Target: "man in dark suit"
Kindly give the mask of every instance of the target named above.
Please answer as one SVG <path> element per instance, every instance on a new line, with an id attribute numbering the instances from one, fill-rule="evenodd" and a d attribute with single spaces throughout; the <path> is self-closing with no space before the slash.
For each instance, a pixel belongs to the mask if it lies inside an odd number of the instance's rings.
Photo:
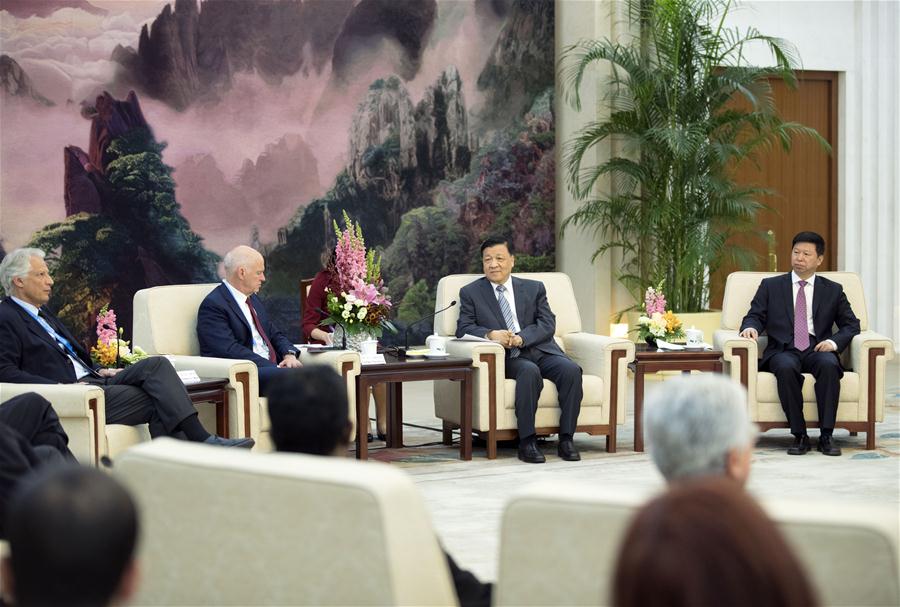
<path id="1" fill-rule="evenodd" d="M 764 330 L 769 338 L 759 368 L 775 374 L 779 397 L 795 439 L 788 451 L 789 455 L 803 455 L 811 449 L 803 412 L 803 373 L 811 373 L 815 379 L 815 390 L 820 428 L 820 434 L 817 449 L 826 455 L 839 456 L 842 452 L 832 439 L 840 393 L 840 382 L 843 372 L 838 356 L 860 331 L 859 321 L 852 310 L 841 285 L 814 274 L 824 259 L 825 240 L 815 232 L 800 232 L 792 241 L 792 273 L 763 280 L 741 325 L 740 336 L 756 340 Z"/>
<path id="2" fill-rule="evenodd" d="M 519 459 L 528 463 L 543 463 L 546 459 L 536 444 L 535 416 L 544 378 L 551 380 L 558 389 L 560 409 L 558 456 L 567 461 L 577 461 L 581 459 L 573 441 L 582 399 L 582 369 L 565 355 L 554 340 L 555 317 L 548 304 L 544 285 L 540 282 L 510 277 L 515 259 L 506 239 L 490 238 L 480 245 L 485 276 L 465 286 L 460 292 L 460 313 L 457 324 L 457 338 L 469 334 L 500 343 L 506 350 L 505 366 L 507 378 L 516 380 L 515 405 L 520 442 L 518 452 Z"/>
<path id="3" fill-rule="evenodd" d="M 93 366 L 87 353 L 62 323 L 42 307 L 49 301 L 53 281 L 44 259 L 45 253 L 38 249 L 17 249 L 6 256 L 0 264 L 0 282 L 8 296 L 0 304 L 0 382 L 45 384 L 68 383 L 87 383 L 97 385 L 105 391 L 106 423 L 132 425 L 148 423 L 152 436 L 167 435 L 184 436 L 189 440 L 225 446 L 253 446 L 253 439 L 225 439 L 208 433 L 199 422 L 196 411 L 180 379 L 169 361 L 163 357 L 150 357 L 124 369 L 101 369 Z"/>
<path id="4" fill-rule="evenodd" d="M 249 360 L 257 364 L 260 394 L 266 395 L 270 380 L 284 369 L 301 367 L 295 348 L 288 338 L 271 322 L 257 293 L 265 280 L 263 256 L 249 246 L 238 246 L 227 253 L 223 262 L 226 278 L 222 283 L 207 295 L 198 310 L 197 333 L 202 355 L 221 358 Z"/>

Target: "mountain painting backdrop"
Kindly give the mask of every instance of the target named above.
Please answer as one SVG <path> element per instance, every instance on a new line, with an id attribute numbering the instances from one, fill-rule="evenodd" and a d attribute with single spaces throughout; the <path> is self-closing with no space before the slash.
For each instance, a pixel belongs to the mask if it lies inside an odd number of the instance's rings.
<path id="1" fill-rule="evenodd" d="M 362 224 L 367 244 L 383 251 L 383 270 L 401 327 L 433 310 L 435 284 L 445 274 L 480 270 L 478 244 L 489 233 L 510 237 L 515 246 L 519 271 L 554 268 L 554 8 L 552 0 L 196 0 L 115 2 L 108 0 L 1 0 L 0 15 L 0 252 L 29 244 L 47 248 L 57 283 L 52 303 L 85 341 L 91 340 L 92 317 L 109 301 L 128 330 L 133 292 L 152 285 L 216 280 L 219 257 L 236 244 L 255 245 L 266 256 L 268 280 L 262 293 L 284 329 L 299 339 L 299 279 L 315 275 L 323 248 L 333 245 L 332 220 L 345 211 Z"/>

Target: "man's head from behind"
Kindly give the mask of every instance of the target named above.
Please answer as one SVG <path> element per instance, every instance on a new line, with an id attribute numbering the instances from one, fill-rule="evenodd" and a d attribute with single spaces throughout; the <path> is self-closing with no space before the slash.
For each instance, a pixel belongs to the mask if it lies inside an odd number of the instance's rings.
<path id="1" fill-rule="evenodd" d="M 7 517 L 9 556 L 4 560 L 2 569 L 5 591 L 13 596 L 17 605 L 107 605 L 126 600 L 135 590 L 137 577 L 134 556 L 138 532 L 138 523 L 135 505 L 126 490 L 109 475 L 94 469 L 78 466 L 52 467 L 22 481 L 10 502 Z"/>
<path id="2" fill-rule="evenodd" d="M 280 374 L 272 381 L 268 395 L 268 406 L 271 423 L 271 436 L 277 451 L 323 455 L 335 455 L 345 452 L 349 443 L 351 425 L 348 414 L 349 408 L 345 382 L 333 369 L 320 365 L 310 365 L 297 369 L 291 369 Z"/>
<path id="3" fill-rule="evenodd" d="M 757 428 L 749 421 L 746 391 L 741 385 L 716 373 L 681 377 L 667 381 L 649 394 L 644 411 L 644 422 L 650 454 L 657 468 L 669 482 L 708 475 L 726 475 L 743 484 L 749 475 L 751 451 L 755 443 Z"/>

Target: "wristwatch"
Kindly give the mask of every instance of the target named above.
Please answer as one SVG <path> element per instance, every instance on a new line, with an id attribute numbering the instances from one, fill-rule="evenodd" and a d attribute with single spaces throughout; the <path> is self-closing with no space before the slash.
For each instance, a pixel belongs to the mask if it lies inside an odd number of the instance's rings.
<path id="1" fill-rule="evenodd" d="M 298 356 L 298 351 L 293 349 L 289 349 L 286 353 L 285 356 L 290 355 L 295 357 L 296 359 Z"/>

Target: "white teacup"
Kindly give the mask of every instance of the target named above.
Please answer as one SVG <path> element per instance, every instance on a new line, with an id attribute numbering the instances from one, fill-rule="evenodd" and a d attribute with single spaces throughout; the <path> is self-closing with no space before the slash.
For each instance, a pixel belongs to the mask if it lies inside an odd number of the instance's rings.
<path id="1" fill-rule="evenodd" d="M 685 330 L 686 338 L 686 347 L 700 347 L 703 342 L 703 331 L 692 327 L 692 328 Z"/>
<path id="2" fill-rule="evenodd" d="M 446 354 L 446 346 L 447 342 L 445 337 L 434 334 L 426 338 L 426 344 L 431 354 Z"/>
<path id="3" fill-rule="evenodd" d="M 377 353 L 377 347 L 378 341 L 373 339 L 374 340 L 367 340 L 360 342 L 361 354 L 362 356 L 367 357 L 375 356 Z"/>

